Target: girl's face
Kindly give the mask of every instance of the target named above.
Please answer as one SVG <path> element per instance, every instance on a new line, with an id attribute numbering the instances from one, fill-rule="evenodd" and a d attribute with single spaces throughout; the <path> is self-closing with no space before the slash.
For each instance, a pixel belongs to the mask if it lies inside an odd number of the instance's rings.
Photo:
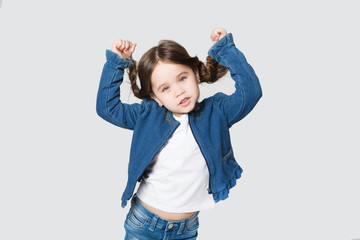
<path id="1" fill-rule="evenodd" d="M 199 96 L 199 89 L 198 85 L 200 82 L 198 75 L 194 73 L 190 67 L 180 64 L 171 63 L 167 63 L 159 61 L 154 70 L 151 76 L 152 89 L 153 93 L 151 95 L 153 99 L 157 101 L 160 106 L 164 106 L 176 116 L 180 116 L 183 114 L 188 113 L 194 109 L 197 103 Z"/>

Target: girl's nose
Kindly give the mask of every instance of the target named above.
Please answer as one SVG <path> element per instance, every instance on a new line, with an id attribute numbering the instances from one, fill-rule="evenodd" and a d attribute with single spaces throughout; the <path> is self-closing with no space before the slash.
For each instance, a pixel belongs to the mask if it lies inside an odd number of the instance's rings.
<path id="1" fill-rule="evenodd" d="M 180 86 L 178 86 L 176 90 L 176 97 L 181 95 L 184 91 L 184 89 Z"/>

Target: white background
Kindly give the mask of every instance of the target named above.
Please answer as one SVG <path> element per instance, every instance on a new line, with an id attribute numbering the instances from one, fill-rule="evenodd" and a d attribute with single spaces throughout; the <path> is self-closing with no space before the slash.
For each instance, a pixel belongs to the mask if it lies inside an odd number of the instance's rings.
<path id="1" fill-rule="evenodd" d="M 122 1 L 118 0 L 88 1 L 3 0 L 0 10 L 0 109 L 1 113 L 0 136 L 0 240 L 124 239 L 123 223 L 130 204 L 124 210 L 120 205 L 120 198 L 126 184 L 128 159 L 132 132 L 107 123 L 96 115 L 95 104 L 98 85 L 105 58 L 105 52 L 117 38 L 128 39 L 139 44 L 133 57 L 138 60 L 143 53 L 162 39 L 173 39 L 185 46 L 191 55 L 197 55 L 204 61 L 211 44 L 209 36 L 213 27 L 223 27 L 233 34 L 236 45 L 245 55 L 259 77 L 263 90 L 263 97 L 253 111 L 243 120 L 231 129 L 235 157 L 245 171 L 226 201 L 219 202 L 214 209 L 200 212 L 199 240 L 217 239 L 338 240 L 360 239 L 360 167 L 359 138 L 360 134 L 359 91 L 360 18 L 358 1 L 174 1 Z M 216 91 L 233 92 L 233 81 L 228 76 L 215 84 L 201 86 L 202 97 L 207 97 Z M 130 94 L 128 80 L 122 86 L 122 101 L 137 102 Z"/>

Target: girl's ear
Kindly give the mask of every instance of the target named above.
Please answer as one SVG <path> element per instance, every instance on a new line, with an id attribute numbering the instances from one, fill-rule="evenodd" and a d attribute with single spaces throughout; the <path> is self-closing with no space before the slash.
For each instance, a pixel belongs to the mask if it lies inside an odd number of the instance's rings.
<path id="1" fill-rule="evenodd" d="M 196 76 L 197 83 L 200 84 L 200 82 L 199 71 L 197 70 L 195 74 Z"/>
<path id="2" fill-rule="evenodd" d="M 158 99 L 154 93 L 150 93 L 151 98 L 155 100 L 159 105 L 161 108 L 163 105 L 163 103 Z"/>

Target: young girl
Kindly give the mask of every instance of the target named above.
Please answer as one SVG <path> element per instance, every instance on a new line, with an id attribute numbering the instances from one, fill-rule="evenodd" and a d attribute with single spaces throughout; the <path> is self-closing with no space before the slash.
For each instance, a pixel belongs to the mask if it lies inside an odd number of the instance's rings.
<path id="1" fill-rule="evenodd" d="M 210 38 L 214 44 L 209 51 L 206 65 L 196 57 L 191 57 L 183 47 L 176 42 L 167 40 L 160 41 L 158 46 L 152 48 L 145 53 L 137 64 L 131 57 L 137 45 L 126 40 L 118 40 L 113 43 L 111 51 L 106 50 L 106 59 L 101 78 L 97 98 L 97 112 L 103 119 L 120 127 L 133 130 L 133 135 L 128 168 L 128 181 L 122 197 L 122 207 L 126 207 L 127 201 L 131 198 L 131 207 L 127 215 L 124 226 L 126 231 L 125 239 L 196 239 L 198 235 L 198 211 L 214 207 L 215 203 L 228 197 L 229 191 L 236 183 L 236 179 L 240 178 L 242 170 L 235 160 L 230 140 L 229 128 L 248 114 L 254 107 L 262 95 L 260 83 L 253 69 L 247 62 L 243 54 L 236 48 L 231 34 L 220 28 L 213 30 Z M 199 83 L 204 82 L 214 82 L 226 74 L 228 69 L 235 84 L 236 91 L 230 96 L 223 93 L 218 93 L 199 102 Z M 142 99 L 142 103 L 126 104 L 120 101 L 120 86 L 126 68 L 129 68 L 129 76 L 134 95 Z M 136 194 L 133 194 L 137 182 L 141 182 Z M 138 75 L 140 82 L 140 88 L 136 83 Z"/>

